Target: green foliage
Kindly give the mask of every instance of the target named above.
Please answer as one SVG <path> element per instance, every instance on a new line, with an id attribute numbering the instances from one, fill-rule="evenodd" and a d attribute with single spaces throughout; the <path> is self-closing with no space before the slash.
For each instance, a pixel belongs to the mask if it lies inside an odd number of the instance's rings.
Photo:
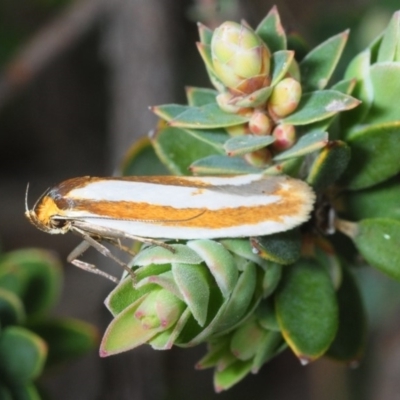
<path id="1" fill-rule="evenodd" d="M 174 345 L 185 347 L 208 342 L 207 354 L 197 363 L 197 368 L 215 368 L 214 383 L 216 391 L 228 389 L 288 347 L 304 365 L 325 355 L 349 364 L 355 364 L 362 358 L 367 329 L 364 307 L 351 269 L 362 261 L 400 281 L 400 259 L 398 249 L 400 238 L 398 175 L 400 171 L 399 157 L 400 111 L 398 104 L 400 73 L 400 12 L 395 13 L 385 32 L 350 62 L 342 78 L 335 82 L 331 81 L 349 34 L 347 30 L 328 39 L 307 54 L 305 44 L 299 37 L 286 35 L 275 6 L 254 31 L 247 24 L 225 23 L 214 32 L 201 24 L 199 51 L 214 89 L 187 88 L 187 105 L 170 104 L 152 107 L 161 120 L 149 141 L 139 152 L 137 145 L 125 161 L 127 174 L 140 174 L 145 171 L 143 153 L 153 165 L 156 154 L 170 173 L 181 175 L 192 173 L 200 175 L 260 173 L 274 175 L 283 173 L 305 181 L 316 191 L 317 201 L 310 221 L 294 230 L 264 237 L 214 240 L 195 240 L 169 245 L 174 250 L 146 245 L 131 262 L 137 278 L 136 284 L 124 278 L 105 301 L 114 318 L 102 341 L 101 354 L 105 356 L 127 350 L 146 343 L 157 349 L 169 349 Z M 19 307 L 12 309 L 15 299 L 7 298 L 3 306 L 10 320 L 25 318 Z M 284 125 L 293 127 L 296 136 L 283 139 L 275 132 Z M 350 238 L 355 248 L 339 244 L 343 234 Z M 235 51 L 247 54 L 242 64 Z M 343 261 L 352 259 L 351 266 Z"/>
<path id="2" fill-rule="evenodd" d="M 0 399 L 37 399 L 41 398 L 35 387 L 35 381 L 42 373 L 46 369 L 54 365 L 68 361 L 81 355 L 94 348 L 96 341 L 96 333 L 90 325 L 74 320 L 49 318 L 48 314 L 59 296 L 61 281 L 61 266 L 53 254 L 43 250 L 33 249 L 25 249 L 2 254 L 0 260 Z"/>

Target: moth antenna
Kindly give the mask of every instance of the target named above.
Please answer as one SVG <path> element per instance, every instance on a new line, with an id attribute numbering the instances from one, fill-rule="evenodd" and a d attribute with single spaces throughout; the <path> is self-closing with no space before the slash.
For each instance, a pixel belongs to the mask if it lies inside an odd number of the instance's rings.
<path id="1" fill-rule="evenodd" d="M 28 201 L 28 197 L 29 185 L 29 181 L 26 188 L 25 197 L 25 210 L 27 214 L 29 214 Z"/>

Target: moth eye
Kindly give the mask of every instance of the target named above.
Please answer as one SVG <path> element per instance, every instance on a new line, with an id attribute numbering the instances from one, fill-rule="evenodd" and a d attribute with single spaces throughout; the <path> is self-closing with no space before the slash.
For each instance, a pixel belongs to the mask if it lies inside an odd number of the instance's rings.
<path id="1" fill-rule="evenodd" d="M 66 225 L 67 221 L 63 219 L 59 219 L 53 218 L 51 221 L 51 226 L 54 228 L 62 228 Z"/>

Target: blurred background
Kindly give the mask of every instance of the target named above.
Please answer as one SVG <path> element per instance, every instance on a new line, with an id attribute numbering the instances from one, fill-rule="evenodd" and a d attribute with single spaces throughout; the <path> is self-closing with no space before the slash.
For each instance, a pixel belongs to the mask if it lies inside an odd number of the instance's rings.
<path id="1" fill-rule="evenodd" d="M 245 19 L 255 27 L 273 5 L 277 5 L 287 31 L 298 31 L 312 47 L 329 37 L 350 27 L 351 35 L 342 62 L 345 67 L 350 56 L 363 49 L 386 25 L 391 15 L 399 6 L 398 0 L 278 1 L 252 0 L 0 0 L 0 240 L 3 251 L 34 246 L 55 250 L 63 261 L 79 240 L 76 236 L 52 237 L 36 230 L 23 217 L 26 184 L 30 182 L 29 201 L 31 205 L 45 189 L 70 177 L 87 175 L 102 176 L 117 174 L 119 165 L 129 146 L 155 126 L 156 119 L 147 108 L 151 105 L 184 102 L 184 85 L 209 86 L 204 68 L 196 49 L 198 20 L 211 28 L 225 20 Z M 102 360 L 96 352 L 45 376 L 42 383 L 52 399 L 66 400 L 117 399 L 220 399 L 339 400 L 368 399 L 392 400 L 400 397 L 400 286 L 386 278 L 371 271 L 361 276 L 371 327 L 365 359 L 357 370 L 322 359 L 304 368 L 288 351 L 264 367 L 258 375 L 248 377 L 228 392 L 217 395 L 212 390 L 212 371 L 195 372 L 194 364 L 204 354 L 204 347 L 157 352 L 144 348 Z M 62 296 L 55 314 L 80 318 L 97 326 L 100 336 L 111 319 L 102 302 L 114 285 L 100 277 L 85 273 L 70 265 L 65 265 L 65 281 Z M 90 254 L 96 264 L 103 262 L 97 254 Z"/>

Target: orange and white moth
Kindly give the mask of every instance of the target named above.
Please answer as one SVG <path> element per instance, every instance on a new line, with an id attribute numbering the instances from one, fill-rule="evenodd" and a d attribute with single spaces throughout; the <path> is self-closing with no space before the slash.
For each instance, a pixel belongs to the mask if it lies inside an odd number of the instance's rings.
<path id="1" fill-rule="evenodd" d="M 305 182 L 285 176 L 270 176 L 258 174 L 225 177 L 191 177 L 157 176 L 105 178 L 85 177 L 70 179 L 52 188 L 42 195 L 30 211 L 26 203 L 26 217 L 40 230 L 53 234 L 63 234 L 70 231 L 81 236 L 85 240 L 68 256 L 68 261 L 81 268 L 103 275 L 112 280 L 116 279 L 77 258 L 88 248 L 92 246 L 128 269 L 128 267 L 117 258 L 100 241 L 108 241 L 123 249 L 120 239 L 129 239 L 160 244 L 161 240 L 242 237 L 267 235 L 288 230 L 299 225 L 308 220 L 315 198 L 313 191 Z"/>

